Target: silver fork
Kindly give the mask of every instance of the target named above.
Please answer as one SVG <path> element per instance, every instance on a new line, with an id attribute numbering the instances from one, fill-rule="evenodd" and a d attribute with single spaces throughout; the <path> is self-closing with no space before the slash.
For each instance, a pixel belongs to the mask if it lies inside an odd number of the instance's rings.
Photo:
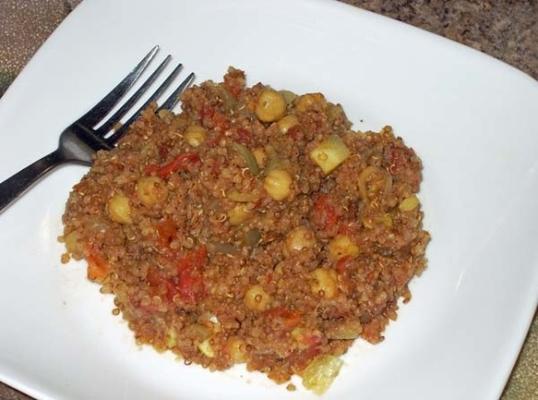
<path id="1" fill-rule="evenodd" d="M 127 130 L 132 123 L 151 102 L 157 101 L 174 80 L 182 68 L 182 64 L 178 64 L 157 89 L 129 119 L 116 130 L 113 129 L 120 121 L 123 116 L 129 112 L 140 98 L 152 85 L 171 60 L 171 55 L 168 55 L 140 87 L 117 111 L 98 127 L 96 127 L 109 113 L 128 91 L 142 74 L 157 54 L 159 47 L 155 46 L 122 81 L 89 111 L 69 126 L 61 133 L 57 149 L 23 169 L 0 184 L 0 214 L 4 211 L 10 204 L 18 198 L 31 186 L 47 173 L 62 164 L 72 162 L 86 165 L 90 165 L 96 150 L 111 150 Z M 180 94 L 194 81 L 194 74 L 190 73 L 179 85 L 157 110 L 170 110 L 178 103 Z"/>

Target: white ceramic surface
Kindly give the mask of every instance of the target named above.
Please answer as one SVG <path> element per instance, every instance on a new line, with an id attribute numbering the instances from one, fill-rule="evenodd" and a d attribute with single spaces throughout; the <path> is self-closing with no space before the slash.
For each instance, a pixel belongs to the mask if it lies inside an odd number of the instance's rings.
<path id="1" fill-rule="evenodd" d="M 500 394 L 523 341 L 538 300 L 538 83 L 517 70 L 477 52 L 431 34 L 340 3 L 316 0 L 283 1 L 199 1 L 87 0 L 78 7 L 43 46 L 0 101 L 0 181 L 55 147 L 59 132 L 97 100 L 155 43 L 195 73 L 198 81 L 220 78 L 230 64 L 246 70 L 250 84 L 260 81 L 299 92 L 322 91 L 333 101 L 341 103 L 358 129 L 378 129 L 389 123 L 418 153 L 424 161 L 424 179 L 421 195 L 426 215 L 425 224 L 433 239 L 428 249 L 429 269 L 412 283 L 413 301 L 401 308 L 398 320 L 387 328 L 385 342 L 375 347 L 359 341 L 345 357 L 344 367 L 325 399 L 494 399 Z M 83 264 L 60 265 L 61 247 L 56 240 L 61 231 L 61 214 L 70 188 L 85 172 L 84 167 L 68 166 L 54 172 L 0 217 L 0 380 L 41 399 L 316 399 L 301 388 L 292 394 L 259 375 L 239 369 L 214 374 L 195 366 L 186 367 L 169 355 L 158 354 L 149 348 L 137 349 L 124 321 L 111 315 L 112 299 L 86 280 Z"/>

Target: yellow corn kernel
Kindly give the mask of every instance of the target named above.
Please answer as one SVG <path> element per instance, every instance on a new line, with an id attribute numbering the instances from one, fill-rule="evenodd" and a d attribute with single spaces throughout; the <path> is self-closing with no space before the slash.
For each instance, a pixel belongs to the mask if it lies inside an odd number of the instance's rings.
<path id="1" fill-rule="evenodd" d="M 278 92 L 274 90 L 270 89 L 264 89 L 261 93 L 258 99 L 255 111 L 255 113 L 259 120 L 266 122 L 271 122 L 279 120 L 286 112 L 286 102 L 283 96 Z"/>
<path id="2" fill-rule="evenodd" d="M 399 209 L 403 212 L 411 211 L 415 209 L 419 204 L 419 201 L 416 195 L 412 195 L 404 199 L 399 205 Z"/>
<path id="3" fill-rule="evenodd" d="M 192 125 L 188 127 L 184 133 L 184 137 L 188 144 L 194 147 L 197 147 L 202 144 L 205 140 L 207 136 L 207 131 L 202 127 L 198 125 Z"/>
<path id="4" fill-rule="evenodd" d="M 296 116 L 294 115 L 288 115 L 280 119 L 277 123 L 277 125 L 279 129 L 282 134 L 286 134 L 289 130 L 291 128 L 297 125 L 299 122 Z"/>
<path id="5" fill-rule="evenodd" d="M 201 353 L 210 358 L 214 358 L 215 357 L 215 353 L 212 344 L 211 346 L 210 338 L 208 338 L 198 344 L 198 348 Z"/>
<path id="6" fill-rule="evenodd" d="M 108 214 L 111 220 L 123 224 L 128 224 L 132 223 L 131 210 L 129 199 L 125 196 L 121 194 L 114 194 L 109 200 L 107 206 Z"/>
<path id="7" fill-rule="evenodd" d="M 246 362 L 246 346 L 245 341 L 237 337 L 231 337 L 227 343 L 227 349 L 231 359 L 234 364 L 242 363 Z"/>
<path id="8" fill-rule="evenodd" d="M 267 175 L 264 180 L 264 187 L 268 194 L 274 199 L 278 201 L 284 200 L 291 193 L 291 189 L 292 179 L 290 175 L 287 171 L 279 169 L 272 169 Z"/>
<path id="9" fill-rule="evenodd" d="M 311 159 L 322 169 L 325 174 L 328 174 L 336 168 L 350 156 L 350 151 L 340 137 L 336 135 L 332 135 L 324 140 L 310 152 Z"/>
<path id="10" fill-rule="evenodd" d="M 338 260 L 344 257 L 356 257 L 359 253 L 359 249 L 357 245 L 353 243 L 349 236 L 345 235 L 338 235 L 333 239 L 332 239 L 328 246 L 329 253 L 331 260 Z"/>
<path id="11" fill-rule="evenodd" d="M 229 223 L 232 225 L 239 225 L 249 219 L 251 215 L 251 211 L 247 204 L 239 204 L 227 212 Z"/>
<path id="12" fill-rule="evenodd" d="M 311 230 L 304 226 L 299 226 L 288 233 L 285 244 L 286 244 L 286 248 L 289 253 L 299 251 L 306 248 L 311 248 L 315 246 L 316 242 L 315 235 Z"/>
<path id="13" fill-rule="evenodd" d="M 252 152 L 254 156 L 259 167 L 263 168 L 265 166 L 267 159 L 267 155 L 263 149 L 264 148 L 254 148 Z"/>
<path id="14" fill-rule="evenodd" d="M 302 382 L 305 388 L 314 392 L 319 395 L 323 394 L 330 386 L 338 374 L 343 363 L 339 358 L 331 355 L 320 355 L 310 362 L 303 372 L 302 375 Z"/>
<path id="15" fill-rule="evenodd" d="M 337 276 L 336 271 L 330 269 L 324 268 L 318 268 L 311 273 L 313 280 L 311 284 L 311 290 L 314 294 L 319 295 L 327 299 L 334 298 L 337 294 L 338 289 L 337 286 Z"/>
<path id="16" fill-rule="evenodd" d="M 162 203 L 167 199 L 168 195 L 168 190 L 165 182 L 161 178 L 157 177 L 143 177 L 138 180 L 136 187 L 137 196 L 144 205 L 150 207 Z"/>
<path id="17" fill-rule="evenodd" d="M 259 285 L 255 285 L 250 287 L 245 294 L 244 301 L 246 306 L 250 309 L 256 311 L 264 311 L 268 306 L 271 300 L 270 295 Z"/>
<path id="18" fill-rule="evenodd" d="M 296 109 L 301 112 L 304 112 L 310 109 L 315 107 L 319 107 L 323 108 L 326 104 L 325 97 L 320 93 L 310 93 L 298 97 L 295 101 L 296 101 Z"/>

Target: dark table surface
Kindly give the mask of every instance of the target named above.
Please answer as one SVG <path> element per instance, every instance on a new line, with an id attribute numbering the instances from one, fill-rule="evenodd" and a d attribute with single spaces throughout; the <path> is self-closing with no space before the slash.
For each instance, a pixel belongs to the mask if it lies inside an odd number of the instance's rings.
<path id="1" fill-rule="evenodd" d="M 504 61 L 520 69 L 538 80 L 538 0 L 493 0 L 489 1 L 483 0 L 344 0 L 344 2 L 397 19 L 441 35 L 472 47 Z M 42 43 L 80 0 L 0 0 L 0 97 Z M 520 400 L 538 399 L 538 317 L 535 318 L 525 344 L 503 395 L 503 399 Z M 5 385 L 0 382 L 0 400 L 27 400 L 29 397 Z"/>

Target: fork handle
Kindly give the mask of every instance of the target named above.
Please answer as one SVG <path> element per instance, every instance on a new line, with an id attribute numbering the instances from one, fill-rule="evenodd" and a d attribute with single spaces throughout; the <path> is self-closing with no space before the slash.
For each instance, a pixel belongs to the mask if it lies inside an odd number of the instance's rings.
<path id="1" fill-rule="evenodd" d="M 14 201 L 18 198 L 33 184 L 48 172 L 65 161 L 58 149 L 31 164 L 4 181 L 0 185 L 0 214 Z"/>

